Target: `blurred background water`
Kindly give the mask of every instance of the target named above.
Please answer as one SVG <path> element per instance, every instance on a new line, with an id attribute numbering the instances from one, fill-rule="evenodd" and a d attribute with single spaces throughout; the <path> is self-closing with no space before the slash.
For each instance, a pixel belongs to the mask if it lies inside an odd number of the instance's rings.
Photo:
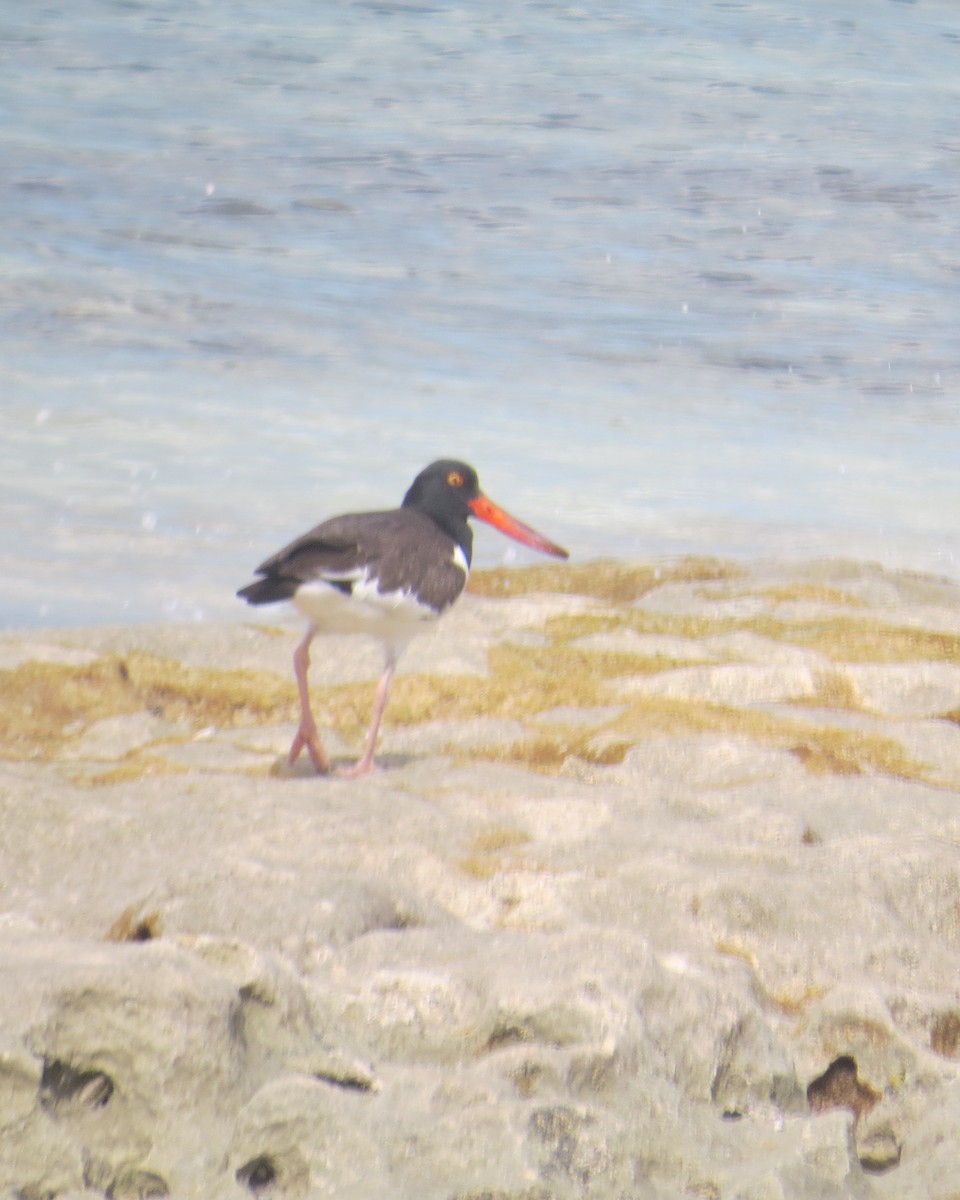
<path id="1" fill-rule="evenodd" d="M 852 4 L 828 0 L 635 0 L 631 3 L 410 3 L 79 0 L 0 11 L 0 199 L 0 412 L 0 626 L 247 616 L 232 594 L 261 559 L 320 519 L 341 511 L 394 506 L 419 468 L 440 454 L 467 458 L 497 501 L 585 558 L 715 554 L 747 557 L 840 555 L 957 576 L 960 282 L 960 12 L 952 0 Z M 531 555 L 487 530 L 477 535 L 477 562 L 528 561 Z"/>

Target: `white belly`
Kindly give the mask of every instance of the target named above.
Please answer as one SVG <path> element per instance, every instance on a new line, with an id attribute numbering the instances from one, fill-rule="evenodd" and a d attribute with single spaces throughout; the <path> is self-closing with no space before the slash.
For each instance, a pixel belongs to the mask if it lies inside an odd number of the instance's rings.
<path id="1" fill-rule="evenodd" d="M 366 634 L 392 646 L 398 651 L 430 622 L 436 620 L 439 615 L 435 610 L 421 604 L 411 592 L 380 593 L 373 582 L 356 582 L 350 595 L 321 580 L 301 585 L 292 600 L 296 608 L 304 615 L 319 634 Z"/>

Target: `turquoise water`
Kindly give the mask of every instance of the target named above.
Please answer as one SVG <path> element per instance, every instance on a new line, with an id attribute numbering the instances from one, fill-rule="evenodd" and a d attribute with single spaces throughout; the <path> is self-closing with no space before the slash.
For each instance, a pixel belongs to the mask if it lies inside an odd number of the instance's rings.
<path id="1" fill-rule="evenodd" d="M 394 505 L 421 466 L 441 454 L 472 461 L 492 497 L 584 558 L 602 555 L 854 556 L 958 577 L 958 352 L 960 259 L 960 12 L 953 3 L 637 3 L 628 5 L 383 3 L 147 4 L 87 1 L 0 16 L 0 102 L 4 111 L 0 277 L 4 432 L 0 444 L 0 626 L 243 615 L 232 594 L 263 556 L 332 512 Z M 530 561 L 527 552 L 484 530 L 477 535 L 478 562 Z"/>

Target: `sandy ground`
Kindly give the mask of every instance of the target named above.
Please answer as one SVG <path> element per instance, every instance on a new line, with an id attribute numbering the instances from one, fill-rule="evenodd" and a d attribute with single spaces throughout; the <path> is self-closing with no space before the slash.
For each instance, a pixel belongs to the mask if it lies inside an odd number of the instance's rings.
<path id="1" fill-rule="evenodd" d="M 0 1192 L 9 1197 L 387 1197 L 447 1200 L 884 1197 L 949 1200 L 960 1190 L 960 587 L 858 563 L 764 564 L 680 563 L 547 568 L 479 576 L 458 609 L 407 651 L 386 718 L 378 773 L 353 783 L 283 766 L 296 714 L 289 666 L 297 625 L 181 625 L 26 632 L 0 639 L 0 990 Z M 376 648 L 345 638 L 316 643 L 313 679 L 332 757 L 347 762 L 359 749 L 380 664 Z"/>

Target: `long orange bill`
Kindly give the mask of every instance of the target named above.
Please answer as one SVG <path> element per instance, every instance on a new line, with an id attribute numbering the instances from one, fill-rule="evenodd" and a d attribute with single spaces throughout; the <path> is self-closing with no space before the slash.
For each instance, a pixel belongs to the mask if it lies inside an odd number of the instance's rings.
<path id="1" fill-rule="evenodd" d="M 496 528 L 517 541 L 546 554 L 565 559 L 569 557 L 568 552 L 507 513 L 482 494 L 467 503 L 474 516 Z"/>

